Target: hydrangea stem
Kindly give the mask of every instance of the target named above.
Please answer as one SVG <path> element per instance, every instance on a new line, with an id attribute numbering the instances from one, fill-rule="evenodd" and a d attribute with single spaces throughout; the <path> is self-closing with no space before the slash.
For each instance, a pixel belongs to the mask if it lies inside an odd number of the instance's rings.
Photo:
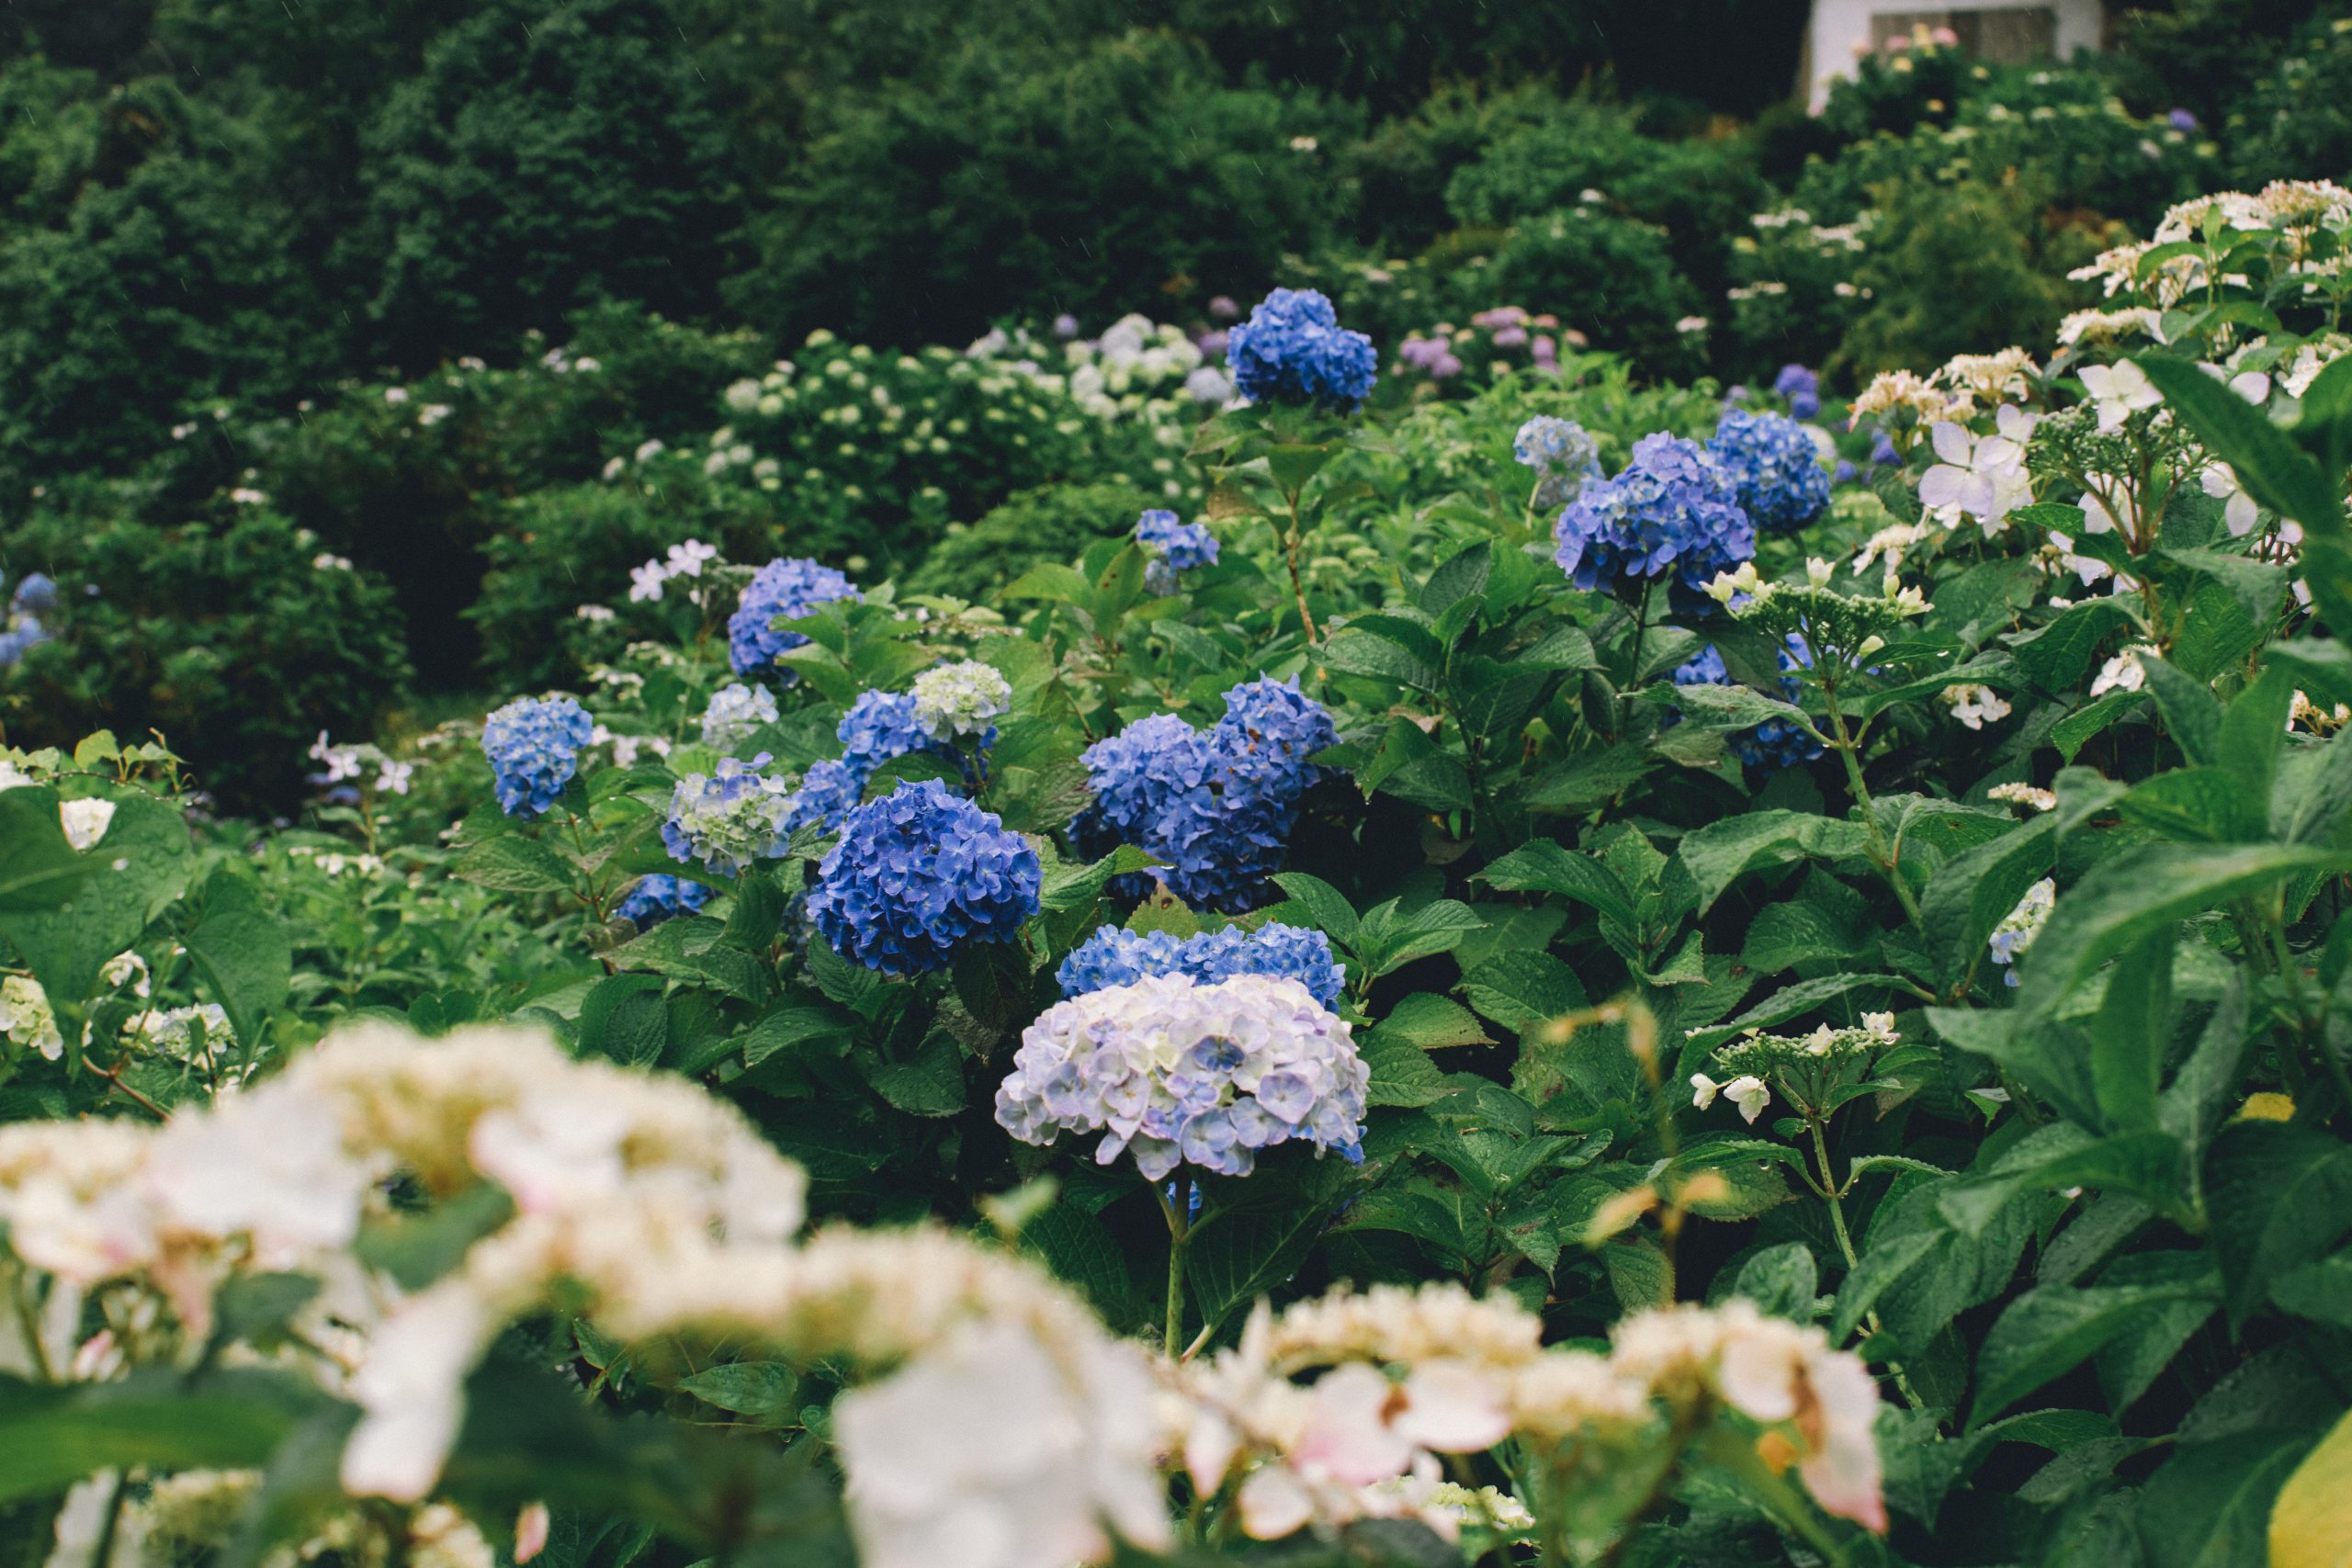
<path id="1" fill-rule="evenodd" d="M 1163 1352 L 1173 1360 L 1183 1348 L 1184 1293 L 1185 1260 L 1191 1238 L 1189 1217 L 1192 1181 L 1189 1177 L 1180 1176 L 1166 1187 L 1155 1182 L 1152 1188 L 1161 1205 L 1170 1235 L 1163 1340 Z"/>

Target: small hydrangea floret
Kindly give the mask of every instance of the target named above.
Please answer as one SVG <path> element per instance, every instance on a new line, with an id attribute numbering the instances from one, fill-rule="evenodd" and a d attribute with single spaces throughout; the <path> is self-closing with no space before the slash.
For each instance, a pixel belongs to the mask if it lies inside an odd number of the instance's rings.
<path id="1" fill-rule="evenodd" d="M 701 721 L 701 737 L 705 744 L 719 750 L 731 749 L 763 727 L 776 722 L 779 713 L 774 695 L 763 688 L 733 682 L 714 694 Z"/>
<path id="2" fill-rule="evenodd" d="M 657 874 L 641 877 L 615 910 L 616 918 L 630 921 L 642 929 L 697 909 L 713 896 L 713 890 L 699 882 Z"/>

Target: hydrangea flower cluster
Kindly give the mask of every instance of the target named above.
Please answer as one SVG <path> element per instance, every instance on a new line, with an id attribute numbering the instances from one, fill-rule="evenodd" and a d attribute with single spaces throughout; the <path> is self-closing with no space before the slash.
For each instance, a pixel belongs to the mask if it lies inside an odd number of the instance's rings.
<path id="1" fill-rule="evenodd" d="M 700 908 L 713 895 L 713 890 L 700 883 L 659 874 L 641 877 L 615 910 L 616 918 L 630 921 L 642 929 Z"/>
<path id="2" fill-rule="evenodd" d="M 1756 529 L 1787 533 L 1803 527 L 1819 516 L 1830 502 L 1831 478 L 1822 462 L 1820 449 L 1807 430 L 1792 419 L 1777 414 L 1725 411 L 1709 449 L 1731 477 L 1737 502 Z"/>
<path id="3" fill-rule="evenodd" d="M 865 775 L 844 761 L 828 760 L 813 763 L 805 773 L 794 800 L 791 826 L 796 829 L 806 826 L 820 826 L 829 829 L 838 829 L 849 811 L 861 802 L 866 780 Z"/>
<path id="4" fill-rule="evenodd" d="M 1880 594 L 1847 594 L 1835 588 L 1833 563 L 1814 557 L 1807 561 L 1807 580 L 1803 583 L 1765 581 L 1750 561 L 1705 583 L 1705 593 L 1730 610 L 1736 619 L 1800 644 L 1808 667 L 1824 657 L 1836 668 L 1858 665 L 1885 647 L 1885 635 L 1928 611 L 1926 598 L 1917 587 L 1905 587 L 1892 571 L 1883 577 Z"/>
<path id="5" fill-rule="evenodd" d="M 692 773 L 677 782 L 662 835 L 672 858 L 682 863 L 698 862 L 723 874 L 739 874 L 758 860 L 780 858 L 797 819 L 791 785 L 783 778 L 764 775 L 759 770 L 772 759 L 763 752 L 747 763 L 737 758 L 721 758 L 712 774 Z"/>
<path id="6" fill-rule="evenodd" d="M 1770 719 L 1759 725 L 1735 733 L 1728 738 L 1729 750 L 1744 764 L 1769 770 L 1778 770 L 1822 756 L 1824 748 L 1818 739 L 1800 726 L 1786 719 Z M 1678 686 L 1732 683 L 1719 649 L 1709 644 L 1698 656 L 1673 671 L 1672 681 Z M 1801 694 L 1801 684 L 1791 672 L 1809 664 L 1801 637 L 1791 636 L 1780 656 L 1781 698 L 1793 704 Z"/>
<path id="7" fill-rule="evenodd" d="M 860 694 L 837 727 L 836 737 L 844 747 L 843 764 L 859 776 L 860 784 L 876 770 L 892 760 L 919 751 L 939 749 L 937 739 L 919 718 L 914 695 L 871 689 Z"/>
<path id="8" fill-rule="evenodd" d="M 1182 523 L 1178 513 L 1167 509 L 1148 509 L 1139 514 L 1135 536 L 1150 555 L 1146 572 L 1147 586 L 1153 593 L 1167 594 L 1176 592 L 1180 572 L 1216 563 L 1219 545 L 1204 525 Z"/>
<path id="9" fill-rule="evenodd" d="M 54 608 L 57 595 L 53 580 L 36 571 L 21 579 L 10 597 L 6 612 L 0 614 L 0 671 L 16 664 L 31 647 L 50 639 L 51 634 L 40 617 Z"/>
<path id="10" fill-rule="evenodd" d="M 2003 968 L 2007 986 L 2015 987 L 2019 983 L 2013 965 L 2018 956 L 2030 949 L 2055 907 L 2055 879 L 2044 877 L 2031 886 L 2012 910 L 1995 927 L 1987 944 L 1994 963 Z"/>
<path id="11" fill-rule="evenodd" d="M 1826 1023 L 1803 1036 L 1774 1034 L 1752 1028 L 1713 1051 L 1714 1063 L 1735 1076 L 1720 1084 L 1704 1072 L 1692 1074 L 1693 1103 L 1699 1110 L 1708 1109 L 1720 1093 L 1737 1106 L 1745 1121 L 1752 1124 L 1771 1100 L 1770 1088 L 1777 1086 L 1803 1111 L 1812 1113 L 1830 1107 L 1829 1089 L 1846 1077 L 1848 1068 L 1866 1068 L 1872 1057 L 1902 1042 L 1892 1013 L 1865 1013 L 1860 1027 L 1836 1028 Z"/>
<path id="12" fill-rule="evenodd" d="M 1377 374 L 1377 355 L 1367 335 L 1339 327 L 1333 303 L 1319 291 L 1275 288 L 1228 334 L 1227 352 L 1238 394 L 1250 402 L 1308 403 L 1351 412 L 1369 394 Z"/>
<path id="13" fill-rule="evenodd" d="M 839 571 L 802 558 L 777 558 L 760 569 L 743 590 L 728 624 L 732 668 L 741 674 L 774 669 L 777 655 L 808 640 L 804 635 L 773 627 L 775 619 L 802 617 L 820 604 L 861 597 L 858 590 Z"/>
<path id="14" fill-rule="evenodd" d="M 701 736 L 705 744 L 722 750 L 731 749 L 762 727 L 777 721 L 778 710 L 774 695 L 763 688 L 733 682 L 714 694 L 701 721 Z"/>
<path id="15" fill-rule="evenodd" d="M 62 1058 L 64 1043 L 51 1005 L 41 985 L 26 976 L 0 976 L 0 1034 L 23 1049 L 37 1051 L 51 1061 Z"/>
<path id="16" fill-rule="evenodd" d="M 1325 1008 L 1335 1008 L 1345 980 L 1324 932 L 1273 922 L 1251 931 L 1232 926 L 1180 939 L 1166 931 L 1137 931 L 1106 924 L 1069 954 L 1056 974 L 1066 998 L 1148 978 L 1181 974 L 1201 984 L 1213 984 L 1243 973 L 1295 979 Z"/>
<path id="17" fill-rule="evenodd" d="M 507 815 L 537 816 L 551 807 L 575 774 L 578 752 L 592 741 L 594 726 L 587 713 L 571 697 L 519 698 L 492 712 L 485 725 L 481 745 L 493 770 L 495 795 Z"/>
<path id="18" fill-rule="evenodd" d="M 1248 974 L 1208 985 L 1170 974 L 1093 992 L 1057 1004 L 1030 1025 L 995 1101 L 998 1122 L 1024 1142 L 1046 1145 L 1063 1132 L 1104 1132 L 1094 1158 L 1105 1166 L 1130 1150 L 1143 1176 L 1159 1182 L 1185 1162 L 1223 1176 L 1249 1175 L 1259 1151 L 1298 1138 L 1358 1160 L 1369 1075 L 1344 1021 L 1318 1004 L 1304 986 L 1286 978 Z"/>
<path id="19" fill-rule="evenodd" d="M 849 811 L 839 840 L 820 868 L 820 885 L 808 896 L 808 911 L 820 935 L 841 955 L 888 975 L 910 976 L 942 968 L 971 941 L 1010 941 L 1039 907 L 1043 869 L 1037 853 L 1020 835 L 1004 829 L 1000 818 L 949 792 L 936 779 L 903 784 L 891 795 Z"/>
<path id="20" fill-rule="evenodd" d="M 1165 863 L 1157 875 L 1186 903 L 1236 912 L 1259 901 L 1266 878 L 1282 862 L 1300 799 L 1321 773 L 1306 757 L 1338 740 L 1336 728 L 1322 705 L 1301 694 L 1294 679 L 1284 683 L 1264 678 L 1227 691 L 1226 714 L 1210 732 L 1198 732 L 1176 715 L 1153 715 L 1089 749 L 1083 756 L 1097 799 L 1091 825 L 1137 844 Z"/>
<path id="21" fill-rule="evenodd" d="M 1516 462 L 1535 471 L 1536 488 L 1529 504 L 1545 510 L 1568 503 L 1591 481 L 1603 478 L 1597 441 L 1579 423 L 1553 415 L 1535 415 L 1525 422 L 1517 432 L 1513 450 Z"/>
<path id="22" fill-rule="evenodd" d="M 1012 694 L 1008 679 L 992 666 L 968 660 L 924 671 L 913 680 L 910 694 L 914 720 L 932 740 L 951 744 L 970 738 L 984 748 L 992 743 L 996 732 L 992 721 L 1009 712 Z"/>
<path id="23" fill-rule="evenodd" d="M 1712 452 L 1691 441 L 1659 431 L 1637 442 L 1630 464 L 1616 478 L 1589 482 L 1560 514 L 1555 528 L 1558 563 L 1578 588 L 1591 590 L 1608 581 L 1646 582 L 1668 577 L 1686 590 L 1698 591 L 1713 577 L 1754 555 L 1755 526 L 1738 503 L 1734 479 Z"/>
<path id="24" fill-rule="evenodd" d="M 1801 421 L 1809 421 L 1817 417 L 1821 410 L 1818 373 L 1802 364 L 1791 363 L 1782 367 L 1773 383 L 1773 391 L 1789 401 L 1792 417 Z"/>

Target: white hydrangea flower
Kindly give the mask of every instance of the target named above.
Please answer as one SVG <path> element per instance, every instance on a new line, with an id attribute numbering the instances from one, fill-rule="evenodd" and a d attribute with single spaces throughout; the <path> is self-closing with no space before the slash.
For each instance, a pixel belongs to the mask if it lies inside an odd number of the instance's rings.
<path id="1" fill-rule="evenodd" d="M 2108 433 L 2120 428 L 2132 413 L 2162 404 L 2162 395 L 2137 364 L 2125 359 L 2111 366 L 2084 365 L 2076 373 L 2096 405 L 2099 431 Z"/>
<path id="2" fill-rule="evenodd" d="M 2112 691 L 2137 692 L 2143 688 L 2145 674 L 2140 660 L 2143 655 L 2154 655 L 2158 650 L 2152 645 L 2135 645 L 2107 660 L 2089 688 L 2089 695 L 2096 697 Z"/>
<path id="3" fill-rule="evenodd" d="M 1995 963 L 2007 969 L 2007 983 L 2014 987 L 2018 982 L 2012 967 L 2018 955 L 2030 949 L 2054 908 L 2055 891 L 2054 878 L 2044 878 L 2033 884 L 2013 909 L 1995 927 L 1987 944 Z"/>
<path id="4" fill-rule="evenodd" d="M 2012 706 L 1989 686 L 1971 682 L 1962 682 L 1946 687 L 1941 697 L 1951 707 L 1955 719 L 1971 730 L 1981 730 L 1986 722 L 1996 722 L 2011 714 Z"/>
<path id="5" fill-rule="evenodd" d="M 37 1051 L 51 1062 L 62 1055 L 63 1041 L 51 1006 L 41 985 L 29 977 L 13 975 L 0 980 L 0 1032 L 20 1047 Z"/>
<path id="6" fill-rule="evenodd" d="M 1940 462 L 1929 468 L 1919 481 L 1919 500 L 1947 528 L 1956 526 L 1963 516 L 1974 516 L 1989 535 L 2004 531 L 2007 514 L 2031 501 L 2030 482 L 2025 468 L 2026 450 L 2035 418 L 2012 405 L 2003 405 L 1996 412 L 1996 434 L 1979 437 L 1956 422 L 1940 422 L 1931 426 L 1930 438 Z"/>
<path id="7" fill-rule="evenodd" d="M 103 838 L 116 812 L 116 802 L 100 798 L 86 798 L 62 802 L 60 809 L 62 829 L 69 844 L 77 851 L 88 851 Z"/>
<path id="8" fill-rule="evenodd" d="M 739 682 L 729 683 L 713 695 L 701 721 L 701 737 L 705 744 L 722 750 L 730 749 L 764 725 L 775 723 L 779 716 L 775 699 L 767 689 Z"/>
<path id="9" fill-rule="evenodd" d="M 1719 1094 L 1731 1100 L 1746 1122 L 1752 1124 L 1770 1102 L 1770 1089 L 1761 1078 L 1752 1075 L 1741 1075 L 1721 1084 L 1702 1072 L 1693 1074 L 1690 1081 L 1694 1089 L 1693 1105 L 1700 1110 L 1709 1109 Z"/>
<path id="10" fill-rule="evenodd" d="M 917 722 L 936 739 L 947 740 L 986 734 L 996 718 L 1011 711 L 1012 687 L 1003 674 L 987 664 L 968 660 L 954 664 L 929 669 L 915 678 L 910 688 Z"/>

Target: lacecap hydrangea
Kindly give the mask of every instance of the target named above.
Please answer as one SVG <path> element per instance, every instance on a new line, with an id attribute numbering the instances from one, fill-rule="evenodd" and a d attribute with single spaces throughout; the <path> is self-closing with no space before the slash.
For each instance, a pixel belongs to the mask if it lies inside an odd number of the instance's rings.
<path id="1" fill-rule="evenodd" d="M 729 750 L 765 725 L 775 723 L 779 716 L 775 695 L 763 688 L 733 682 L 714 694 L 700 722 L 702 742 L 718 750 Z"/>
<path id="2" fill-rule="evenodd" d="M 1178 573 L 1217 562 L 1219 544 L 1204 524 L 1184 524 L 1174 511 L 1151 508 L 1141 513 L 1136 529 L 1136 537 L 1150 555 L 1146 570 L 1147 587 L 1155 593 L 1172 594 L 1178 588 Z"/>
<path id="3" fill-rule="evenodd" d="M 1180 974 L 1204 985 L 1247 974 L 1298 980 L 1325 1009 L 1336 1006 L 1345 977 L 1324 932 L 1274 922 L 1250 931 L 1232 926 L 1180 939 L 1168 931 L 1137 931 L 1106 924 L 1068 955 L 1056 974 L 1065 997 L 1073 997 L 1151 977 Z"/>
<path id="4" fill-rule="evenodd" d="M 486 722 L 481 745 L 492 768 L 496 797 L 506 815 L 537 816 L 551 807 L 575 774 L 578 753 L 592 741 L 594 723 L 578 703 L 568 697 L 515 699 L 492 712 Z"/>
<path id="5" fill-rule="evenodd" d="M 886 974 L 905 976 L 940 969 L 972 942 L 1009 942 L 1039 907 L 1043 868 L 1036 852 L 1018 834 L 1004 829 L 1000 818 L 947 791 L 937 779 L 903 784 L 888 796 L 859 806 L 846 815 L 838 841 L 820 867 L 820 885 L 808 897 L 808 912 L 820 936 L 841 955 Z"/>
<path id="6" fill-rule="evenodd" d="M 1321 406 L 1351 412 L 1369 394 L 1377 374 L 1377 355 L 1367 335 L 1340 327 L 1331 301 L 1319 291 L 1275 288 L 1252 310 L 1250 320 L 1231 329 L 1226 349 L 1238 394 L 1248 401 Z"/>
<path id="7" fill-rule="evenodd" d="M 1369 1077 L 1346 1024 L 1294 979 L 1249 974 L 1205 985 L 1182 975 L 1167 975 L 1092 992 L 1058 1003 L 1030 1025 L 996 1098 L 996 1119 L 1019 1140 L 1047 1145 L 1062 1133 L 1102 1132 L 1093 1157 L 1105 1166 L 1130 1151 L 1142 1176 L 1163 1180 L 1183 1164 L 1231 1178 L 1250 1174 L 1260 1151 L 1298 1139 L 1358 1160 Z"/>
<path id="8" fill-rule="evenodd" d="M 1824 746 L 1811 733 L 1790 720 L 1774 718 L 1728 736 L 1727 747 L 1741 762 L 1771 771 L 1821 757 Z M 1733 683 L 1718 649 L 1711 645 L 1672 672 L 1672 682 L 1679 686 Z M 1802 639 L 1792 635 L 1779 657 L 1781 696 L 1792 703 L 1801 695 L 1802 686 L 1790 672 L 1807 664 Z"/>
<path id="9" fill-rule="evenodd" d="M 1659 431 L 1638 441 L 1628 467 L 1614 478 L 1589 482 L 1560 514 L 1555 528 L 1557 561 L 1577 588 L 1615 587 L 1664 580 L 1693 596 L 1718 573 L 1755 554 L 1755 528 L 1738 502 L 1732 478 L 1714 456 L 1695 442 Z"/>
<path id="10" fill-rule="evenodd" d="M 713 895 L 713 889 L 698 882 L 659 874 L 641 876 L 615 911 L 616 917 L 644 928 L 700 908 Z"/>
<path id="11" fill-rule="evenodd" d="M 803 634 L 773 627 L 777 618 L 798 618 L 824 603 L 861 597 L 859 592 L 841 572 L 806 558 L 777 558 L 760 568 L 743 590 L 728 624 L 731 665 L 739 674 L 774 670 L 777 655 L 808 641 Z"/>
<path id="12" fill-rule="evenodd" d="M 1828 507 L 1831 491 L 1830 472 L 1823 466 L 1821 449 L 1805 427 L 1784 415 L 1725 411 L 1709 447 L 1729 475 L 1739 504 L 1758 530 L 1789 533 L 1812 523 Z"/>
<path id="13" fill-rule="evenodd" d="M 1525 421 L 1516 434 L 1513 449 L 1514 460 L 1534 471 L 1536 485 L 1530 505 L 1544 509 L 1564 505 L 1577 495 L 1588 482 L 1603 478 L 1597 440 L 1578 423 L 1557 416 L 1538 414 Z"/>
<path id="14" fill-rule="evenodd" d="M 1197 731 L 1176 715 L 1152 715 L 1091 748 L 1082 755 L 1097 800 L 1087 827 L 1136 844 L 1166 864 L 1156 874 L 1187 904 L 1235 912 L 1261 899 L 1267 876 L 1281 866 L 1300 800 L 1321 773 L 1306 758 L 1338 740 L 1329 712 L 1289 682 L 1261 679 L 1227 691 L 1225 715 L 1209 732 Z"/>
<path id="15" fill-rule="evenodd" d="M 772 759 L 763 752 L 747 763 L 733 757 L 720 759 L 712 774 L 692 773 L 677 781 L 662 836 L 672 857 L 680 863 L 698 862 L 723 874 L 739 874 L 759 860 L 781 857 L 796 821 L 796 803 L 789 781 L 759 771 Z"/>

